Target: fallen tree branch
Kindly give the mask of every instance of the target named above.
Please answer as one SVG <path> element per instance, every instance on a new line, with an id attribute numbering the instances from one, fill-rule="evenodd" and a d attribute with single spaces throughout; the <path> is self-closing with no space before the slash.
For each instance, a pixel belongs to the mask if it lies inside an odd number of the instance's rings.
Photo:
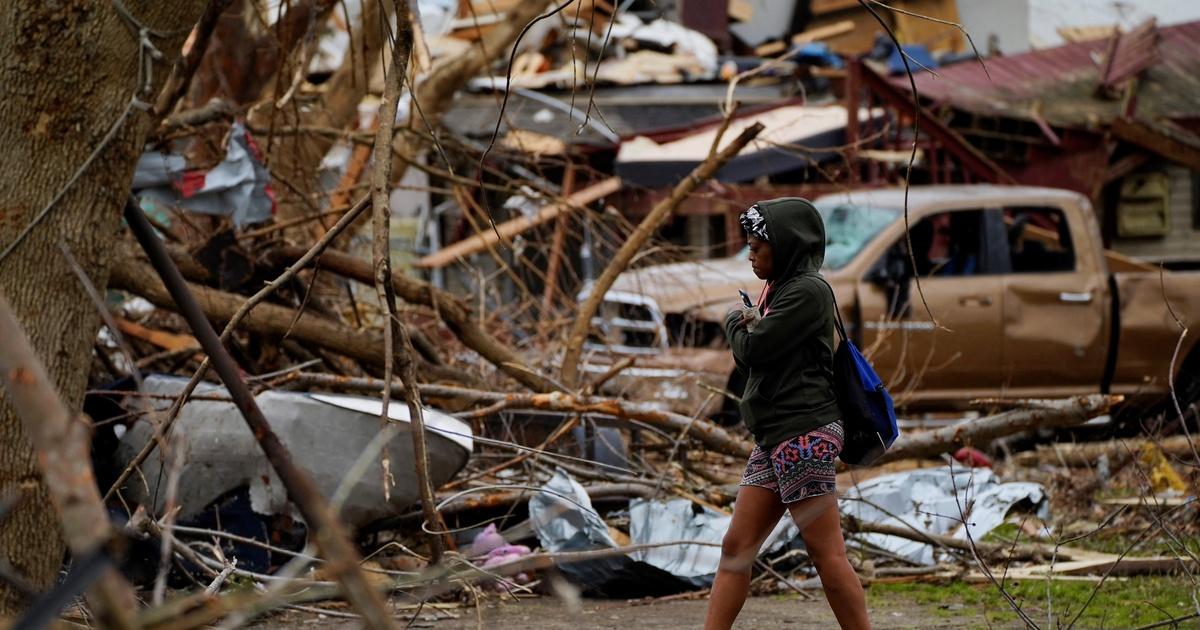
<path id="1" fill-rule="evenodd" d="M 1200 438 L 1189 438 L 1183 434 L 1159 440 L 1136 439 L 1074 444 L 1053 444 L 1039 447 L 1034 451 L 1023 452 L 1015 455 L 1010 462 L 1018 466 L 1061 465 L 1073 467 L 1092 467 L 1102 457 L 1107 457 L 1111 462 L 1126 457 L 1129 451 L 1140 452 L 1142 448 L 1149 444 L 1157 446 L 1164 454 L 1182 457 L 1191 455 L 1193 447 L 1200 448 Z"/>
<path id="2" fill-rule="evenodd" d="M 375 366 L 383 366 L 382 336 L 376 333 L 355 330 L 305 312 L 291 326 L 295 313 L 293 309 L 269 303 L 262 303 L 246 314 L 242 324 L 242 329 L 276 338 L 287 336 L 300 342 L 335 352 Z M 165 287 L 149 265 L 138 261 L 126 259 L 114 265 L 109 287 L 131 292 L 144 298 L 159 307 L 170 310 L 178 309 Z M 195 296 L 207 318 L 222 325 L 232 321 L 246 301 L 243 296 L 189 283 L 188 288 Z"/>
<path id="3" fill-rule="evenodd" d="M 1112 406 L 1124 399 L 1120 396 L 1093 395 L 1071 398 L 1060 401 L 1048 401 L 1034 409 L 1013 410 L 990 417 L 966 421 L 944 428 L 923 433 L 902 435 L 877 463 L 881 464 L 902 459 L 934 457 L 969 445 L 980 447 L 997 438 L 1027 430 L 1065 427 L 1077 425 L 1105 412 Z"/>
<path id="4" fill-rule="evenodd" d="M 393 272 L 392 280 L 397 296 L 409 303 L 430 306 L 436 310 L 447 327 L 462 343 L 518 382 L 536 392 L 546 392 L 558 389 L 553 382 L 527 366 L 517 353 L 483 329 L 474 319 L 471 312 L 458 298 L 423 281 Z M 373 283 L 373 272 L 370 263 L 341 252 L 330 250 L 325 252 L 315 264 L 319 268 L 365 284 Z M 271 260 L 281 262 L 297 260 L 306 250 L 302 247 L 284 246 L 275 249 L 268 255 Z"/>
<path id="5" fill-rule="evenodd" d="M 971 545 L 969 541 L 948 536 L 922 531 L 916 528 L 863 521 L 852 518 L 844 518 L 847 533 L 873 533 L 899 537 L 918 542 L 926 543 L 971 554 Z M 994 558 L 1005 558 L 1011 560 L 1041 560 L 1057 556 L 1058 559 L 1071 559 L 1070 549 L 1060 547 L 1057 551 L 1051 546 L 1031 544 L 1019 545 L 1000 543 L 986 543 L 978 542 L 974 544 L 979 555 Z"/>
<path id="6" fill-rule="evenodd" d="M 64 538 L 73 555 L 78 559 L 102 551 L 112 537 L 112 529 L 96 485 L 90 457 L 90 427 L 82 418 L 73 418 L 57 392 L 6 300 L 0 295 L 0 377 L 6 397 L 11 403 L 33 448 L 49 495 L 59 516 Z M 110 562 L 89 592 L 89 601 L 104 626 L 119 628 L 134 628 L 132 612 L 138 604 L 133 589 Z"/>
<path id="7" fill-rule="evenodd" d="M 452 244 L 413 262 L 414 267 L 433 268 L 443 267 L 455 261 L 498 244 L 509 245 L 501 240 L 510 240 L 514 237 L 537 226 L 557 218 L 561 220 L 567 213 L 619 191 L 623 185 L 619 177 L 611 177 L 572 194 L 560 201 L 548 204 L 531 217 L 521 216 L 496 225 L 494 230 L 480 232 Z"/>
<path id="8" fill-rule="evenodd" d="M 428 397 L 465 400 L 482 403 L 506 402 L 506 409 L 523 410 L 537 410 L 601 415 L 621 420 L 633 420 L 694 438 L 709 448 L 729 455 L 748 457 L 753 448 L 752 444 L 734 435 L 712 422 L 658 409 L 649 404 L 592 396 L 575 396 L 561 392 L 545 393 L 514 393 L 492 392 L 440 385 L 419 385 L 421 392 Z M 342 377 L 316 373 L 294 372 L 275 382 L 278 386 L 289 382 L 344 390 L 380 391 L 383 385 L 378 379 Z"/>
<path id="9" fill-rule="evenodd" d="M 568 337 L 562 362 L 561 380 L 569 387 L 578 387 L 579 365 L 583 345 L 593 317 L 609 289 L 644 244 L 683 200 L 735 156 L 765 128 L 761 123 L 755 123 L 746 129 L 726 147 L 714 155 L 710 155 L 676 185 L 670 196 L 659 202 L 641 222 L 620 248 L 591 288 L 590 293 L 577 314 Z"/>

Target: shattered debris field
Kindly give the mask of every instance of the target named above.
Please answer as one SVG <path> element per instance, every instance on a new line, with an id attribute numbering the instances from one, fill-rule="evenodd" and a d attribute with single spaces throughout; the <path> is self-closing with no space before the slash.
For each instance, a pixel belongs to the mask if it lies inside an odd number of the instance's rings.
<path id="1" fill-rule="evenodd" d="M 35 628 L 570 628 L 1171 628 L 1200 627 L 1200 10 L 1189 4 L 947 0 L 187 0 L 16 3 L 0 26 L 0 270 L 0 630 Z"/>

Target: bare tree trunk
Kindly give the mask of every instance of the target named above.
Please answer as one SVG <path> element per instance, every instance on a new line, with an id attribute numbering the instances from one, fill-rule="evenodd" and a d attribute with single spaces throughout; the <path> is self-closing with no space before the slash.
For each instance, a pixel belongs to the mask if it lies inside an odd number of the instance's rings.
<path id="1" fill-rule="evenodd" d="M 129 17 L 155 32 L 147 37 L 166 58 L 154 63 L 153 82 L 143 91 L 137 61 L 153 57 L 139 54 L 139 40 L 129 24 L 108 1 L 47 2 L 25 0 L 9 3 L 0 21 L 0 139 L 5 148 L 0 159 L 0 286 L 69 411 L 79 411 L 100 318 L 62 256 L 58 244 L 64 241 L 101 291 L 107 284 L 110 256 L 131 176 L 150 122 L 141 110 L 131 105 L 134 94 L 151 103 L 186 35 L 206 4 L 201 0 L 162 3 L 126 0 Z M 17 495 L 22 498 L 0 529 L 0 555 L 38 588 L 51 585 L 64 552 L 56 519 L 26 436 L 6 395 L 0 394 L 0 496 Z M 0 583 L 0 616 L 22 608 L 21 598 L 7 583 Z M 94 152 L 90 165 L 71 180 Z M 44 219 L 29 228 L 40 214 Z"/>

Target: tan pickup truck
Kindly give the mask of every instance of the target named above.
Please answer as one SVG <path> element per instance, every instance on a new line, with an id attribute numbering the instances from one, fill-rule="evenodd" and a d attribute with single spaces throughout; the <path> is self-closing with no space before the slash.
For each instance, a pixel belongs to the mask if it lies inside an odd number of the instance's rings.
<path id="1" fill-rule="evenodd" d="M 826 223 L 828 245 L 823 273 L 832 285 L 852 336 L 873 362 L 901 406 L 942 407 L 981 397 L 1049 397 L 1108 392 L 1144 399 L 1168 393 L 1172 357 L 1182 330 L 1174 317 L 1187 324 L 1200 316 L 1200 274 L 1166 271 L 1104 251 L 1090 202 L 1077 193 L 1047 188 L 967 185 L 911 188 L 908 196 L 910 239 L 905 238 L 903 189 L 869 190 L 821 197 L 814 201 Z M 617 384 L 683 413 L 712 414 L 732 408 L 718 390 L 740 393 L 741 386 L 719 324 L 735 302 L 738 288 L 758 297 L 763 285 L 752 272 L 743 252 L 739 257 L 636 268 L 621 275 L 607 295 L 588 342 L 596 372 L 615 356 L 632 355 L 638 359 Z M 1185 336 L 1173 369 L 1181 404 L 1200 399 L 1200 335 Z M 915 287 L 913 258 L 925 305 Z"/>

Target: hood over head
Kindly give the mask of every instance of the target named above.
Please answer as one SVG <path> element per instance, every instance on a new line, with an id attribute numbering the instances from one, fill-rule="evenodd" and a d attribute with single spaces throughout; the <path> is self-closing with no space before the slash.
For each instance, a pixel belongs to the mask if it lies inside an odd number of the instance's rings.
<path id="1" fill-rule="evenodd" d="M 769 280 L 773 282 L 793 277 L 801 274 L 819 271 L 824 261 L 826 240 L 823 220 L 816 208 L 807 200 L 796 197 L 785 197 L 760 202 L 755 205 L 765 220 L 767 233 L 773 256 L 773 273 Z"/>

